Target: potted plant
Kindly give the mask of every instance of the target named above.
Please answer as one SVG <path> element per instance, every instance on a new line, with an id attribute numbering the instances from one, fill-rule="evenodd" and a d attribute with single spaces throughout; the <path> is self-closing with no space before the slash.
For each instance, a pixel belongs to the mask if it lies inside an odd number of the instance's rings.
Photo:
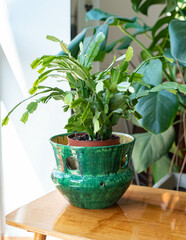
<path id="1" fill-rule="evenodd" d="M 132 113 L 138 119 L 141 117 L 139 113 L 135 111 L 135 107 L 140 97 L 149 94 L 145 91 L 139 93 L 135 92 L 136 84 L 141 85 L 149 86 L 141 80 L 143 75 L 138 73 L 139 68 L 145 64 L 149 60 L 145 60 L 135 71 L 130 72 L 128 68 L 129 63 L 133 55 L 133 50 L 130 46 L 124 55 L 114 60 L 106 70 L 91 74 L 92 66 L 92 62 L 99 52 L 100 45 L 104 41 L 105 35 L 101 32 L 87 45 L 80 43 L 80 53 L 77 59 L 73 57 L 66 44 L 55 37 L 51 36 L 47 36 L 48 39 L 59 43 L 63 51 L 63 55 L 43 56 L 35 60 L 31 65 L 33 69 L 40 67 L 39 72 L 39 76 L 29 91 L 32 96 L 24 100 L 15 106 L 2 121 L 2 125 L 6 125 L 9 119 L 9 115 L 23 102 L 33 98 L 35 100 L 28 104 L 26 111 L 20 120 L 25 123 L 30 115 L 36 110 L 39 103 L 46 103 L 51 99 L 64 102 L 63 110 L 65 112 L 69 110 L 73 110 L 72 116 L 68 119 L 68 123 L 65 127 L 69 133 L 66 133 L 51 137 L 50 141 L 52 145 L 57 163 L 57 167 L 52 174 L 52 178 L 58 188 L 73 205 L 84 208 L 94 209 L 107 207 L 113 205 L 123 194 L 131 183 L 133 177 L 133 173 L 130 159 L 134 142 L 134 137 L 126 134 L 117 133 L 113 134 L 112 127 L 117 124 L 119 118 L 130 119 Z M 60 87 L 54 87 L 43 85 L 43 82 L 50 77 L 56 79 L 63 88 L 63 81 L 68 81 L 70 89 L 67 91 Z M 87 145 L 89 143 L 94 145 Z M 120 61 L 119 65 L 116 64 Z"/>

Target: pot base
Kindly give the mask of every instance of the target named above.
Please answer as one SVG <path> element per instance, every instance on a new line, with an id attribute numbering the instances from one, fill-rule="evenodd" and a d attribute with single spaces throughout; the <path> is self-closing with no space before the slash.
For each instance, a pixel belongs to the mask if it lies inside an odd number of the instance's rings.
<path id="1" fill-rule="evenodd" d="M 73 205 L 80 208 L 91 209 L 100 209 L 112 206 L 120 199 L 129 186 L 133 178 L 133 172 L 131 167 L 126 169 L 121 169 L 118 173 L 114 174 L 93 176 L 69 175 L 58 170 L 54 170 L 52 174 L 52 179 L 58 189 L 69 202 Z"/>

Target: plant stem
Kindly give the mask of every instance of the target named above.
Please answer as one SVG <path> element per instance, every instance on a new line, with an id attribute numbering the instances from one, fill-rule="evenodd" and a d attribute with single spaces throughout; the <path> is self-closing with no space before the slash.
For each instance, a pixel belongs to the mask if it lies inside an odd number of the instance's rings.
<path id="1" fill-rule="evenodd" d="M 119 29 L 128 36 L 140 46 L 150 57 L 154 57 L 152 53 L 138 40 L 132 35 L 127 31 L 120 25 L 117 27 L 121 28 Z"/>
<path id="2" fill-rule="evenodd" d="M 154 57 L 154 56 L 142 43 L 127 31 L 120 25 L 118 25 L 119 29 L 128 36 L 140 46 L 150 57 Z M 166 76 L 167 80 L 172 81 L 170 82 L 174 81 L 171 77 L 166 71 L 166 70 L 162 68 L 163 74 Z"/>

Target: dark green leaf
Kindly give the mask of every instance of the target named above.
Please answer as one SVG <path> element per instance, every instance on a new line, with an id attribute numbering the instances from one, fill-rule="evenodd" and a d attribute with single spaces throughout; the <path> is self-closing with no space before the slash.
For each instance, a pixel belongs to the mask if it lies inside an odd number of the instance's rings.
<path id="1" fill-rule="evenodd" d="M 158 59 L 154 59 L 156 60 L 151 60 L 149 61 L 138 70 L 138 73 L 143 74 L 143 75 L 142 79 L 144 83 L 155 86 L 161 83 L 162 81 L 162 64 L 160 60 Z"/>
<path id="2" fill-rule="evenodd" d="M 154 36 L 157 30 L 158 31 L 164 24 L 168 24 L 173 18 L 172 16 L 167 16 L 165 17 L 164 17 L 158 20 L 155 24 L 152 29 L 152 35 Z"/>
<path id="3" fill-rule="evenodd" d="M 186 21 L 182 21 L 175 19 L 171 21 L 169 25 L 169 30 L 171 45 L 171 53 L 173 57 L 179 61 L 186 63 L 186 26 Z"/>
<path id="4" fill-rule="evenodd" d="M 166 131 L 174 121 L 178 108 L 178 101 L 177 97 L 173 94 L 165 90 L 163 90 L 159 92 L 155 92 L 151 93 L 147 96 L 140 98 L 136 106 L 136 111 L 137 111 L 144 117 L 138 121 L 140 122 L 140 123 L 142 127 L 151 132 L 155 134 L 157 134 Z"/>
<path id="5" fill-rule="evenodd" d="M 89 20 L 96 20 L 105 21 L 109 18 L 108 22 L 107 23 L 112 25 L 116 25 L 120 24 L 120 25 L 124 23 L 130 22 L 134 22 L 136 21 L 136 17 L 130 18 L 126 18 L 115 15 L 110 14 L 99 9 L 93 9 L 89 11 L 88 11 L 86 15 L 86 19 Z"/>
<path id="6" fill-rule="evenodd" d="M 130 45 L 132 41 L 133 40 L 129 37 L 127 36 L 126 35 L 123 39 L 122 43 L 117 47 L 117 50 L 127 49 Z"/>
<path id="7" fill-rule="evenodd" d="M 71 109 L 73 109 L 80 105 L 83 101 L 85 99 L 81 98 L 79 98 L 75 100 L 71 103 Z"/>
<path id="8" fill-rule="evenodd" d="M 152 165 L 152 171 L 154 182 L 155 183 L 157 182 L 169 173 L 171 163 L 171 159 L 165 155 L 162 157 Z M 178 172 L 179 170 L 178 168 L 174 163 L 173 168 L 173 172 Z"/>
<path id="9" fill-rule="evenodd" d="M 170 51 L 170 49 L 166 49 L 164 53 L 165 57 L 167 57 L 174 60 L 174 62 L 172 64 L 176 66 L 177 66 L 177 64 L 176 60 L 172 55 Z M 179 61 L 178 61 L 180 65 L 181 65 L 185 67 L 186 67 L 186 63 Z"/>
<path id="10" fill-rule="evenodd" d="M 137 172 L 141 172 L 145 170 L 150 166 L 156 161 L 158 160 L 168 152 L 172 145 L 174 141 L 174 131 L 173 127 L 171 127 L 165 132 L 161 134 L 156 135 L 149 133 L 135 134 L 136 141 L 134 147 L 132 157 L 134 165 L 135 171 Z"/>

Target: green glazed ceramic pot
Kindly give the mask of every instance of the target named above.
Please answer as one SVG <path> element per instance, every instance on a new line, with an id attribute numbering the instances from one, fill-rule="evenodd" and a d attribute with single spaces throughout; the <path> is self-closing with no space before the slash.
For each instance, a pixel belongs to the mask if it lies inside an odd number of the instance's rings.
<path id="1" fill-rule="evenodd" d="M 119 133 L 113 133 L 120 136 L 120 144 L 111 146 L 93 147 L 82 147 L 68 146 L 67 138 L 67 134 L 56 135 L 50 139 L 55 155 L 57 165 L 57 169 L 54 169 L 51 176 L 54 183 L 59 190 L 68 200 L 73 205 L 81 208 L 92 209 L 99 209 L 108 207 L 113 205 L 118 201 L 129 186 L 133 178 L 133 173 L 130 160 L 134 142 L 134 137 L 130 135 Z"/>

